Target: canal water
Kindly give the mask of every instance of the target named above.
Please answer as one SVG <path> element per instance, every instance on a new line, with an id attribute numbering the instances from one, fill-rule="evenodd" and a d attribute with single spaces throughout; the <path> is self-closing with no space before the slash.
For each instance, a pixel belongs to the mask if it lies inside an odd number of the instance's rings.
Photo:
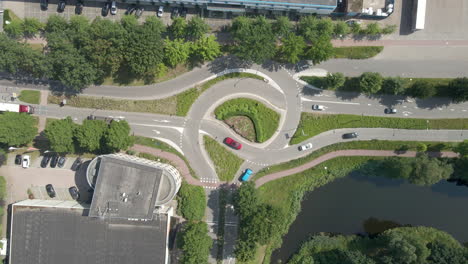
<path id="1" fill-rule="evenodd" d="M 405 225 L 433 227 L 447 232 L 462 243 L 468 242 L 468 187 L 458 186 L 452 182 L 442 181 L 429 187 L 418 186 L 405 181 L 380 177 L 365 176 L 357 172 L 345 177 L 334 181 L 307 194 L 301 206 L 301 211 L 291 226 L 289 231 L 283 238 L 283 243 L 281 248 L 273 252 L 272 263 L 285 263 L 311 235 L 324 232 L 347 234 L 368 234 L 377 233 L 389 227 Z"/>

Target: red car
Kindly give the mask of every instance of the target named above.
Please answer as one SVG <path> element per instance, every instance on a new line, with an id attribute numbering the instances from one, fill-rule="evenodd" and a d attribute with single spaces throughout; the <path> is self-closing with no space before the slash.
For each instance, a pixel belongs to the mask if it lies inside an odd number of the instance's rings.
<path id="1" fill-rule="evenodd" d="M 233 148 L 238 150 L 242 148 L 242 145 L 240 143 L 229 137 L 227 137 L 226 139 L 225 137 L 224 143 L 228 145 Z"/>

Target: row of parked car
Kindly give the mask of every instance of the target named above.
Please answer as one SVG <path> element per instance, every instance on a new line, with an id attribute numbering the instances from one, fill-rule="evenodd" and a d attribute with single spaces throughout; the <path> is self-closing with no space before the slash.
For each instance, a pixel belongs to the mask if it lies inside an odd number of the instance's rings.
<path id="1" fill-rule="evenodd" d="M 80 198 L 80 194 L 77 188 L 78 187 L 73 186 L 68 189 L 71 196 L 74 200 L 78 200 Z M 47 194 L 52 198 L 56 197 L 56 192 L 52 184 L 47 184 L 45 187 Z"/>

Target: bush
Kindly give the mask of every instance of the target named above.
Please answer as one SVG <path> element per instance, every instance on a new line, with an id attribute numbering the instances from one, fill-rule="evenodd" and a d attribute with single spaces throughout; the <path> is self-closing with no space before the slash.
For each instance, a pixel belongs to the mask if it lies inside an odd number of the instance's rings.
<path id="1" fill-rule="evenodd" d="M 178 205 L 177 212 L 181 215 L 186 219 L 190 221 L 199 221 L 203 219 L 205 212 L 206 204 L 206 200 L 205 193 L 202 187 L 198 186 L 194 186 L 187 183 L 183 182 L 177 196 Z"/>
<path id="2" fill-rule="evenodd" d="M 278 127 L 279 123 L 280 116 L 278 113 L 259 102 L 251 99 L 243 98 L 239 98 L 230 100 L 217 107 L 214 112 L 217 119 L 222 120 L 235 116 L 246 116 L 250 118 L 254 124 L 256 133 L 256 138 L 257 142 L 264 142 L 268 140 L 276 131 Z"/>
<path id="3" fill-rule="evenodd" d="M 373 72 L 366 72 L 361 75 L 359 82 L 359 84 L 361 91 L 367 94 L 374 94 L 378 92 L 382 87 L 383 78 L 382 77 L 379 73 Z"/>
<path id="4" fill-rule="evenodd" d="M 450 93 L 450 95 L 455 102 L 463 102 L 468 100 L 468 78 L 464 77 L 465 78 L 457 78 L 449 82 L 448 89 Z"/>
<path id="5" fill-rule="evenodd" d="M 198 223 L 191 222 L 186 225 L 183 229 L 179 238 L 178 243 L 179 248 L 181 248 L 183 252 L 182 258 L 180 259 L 180 263 L 185 264 L 189 264 L 208 263 L 208 258 L 211 248 L 213 244 L 212 239 L 208 235 L 208 225 L 204 222 L 196 222 Z"/>
<path id="6" fill-rule="evenodd" d="M 436 95 L 437 91 L 433 83 L 421 80 L 417 80 L 410 88 L 408 91 L 408 94 L 413 97 L 424 99 L 425 98 L 432 97 Z"/>
<path id="7" fill-rule="evenodd" d="M 419 143 L 417 147 L 417 151 L 420 152 L 426 152 L 427 150 L 427 145 L 423 143 Z"/>
<path id="8" fill-rule="evenodd" d="M 391 34 L 395 32 L 397 28 L 397 26 L 395 25 L 389 25 L 385 26 L 382 30 L 382 34 Z"/>
<path id="9" fill-rule="evenodd" d="M 382 91 L 387 94 L 391 94 L 395 95 L 404 93 L 407 82 L 406 80 L 399 77 L 388 77 L 390 78 L 385 78 L 383 81 L 382 87 Z"/>
<path id="10" fill-rule="evenodd" d="M 343 86 L 345 82 L 345 78 L 343 74 L 338 72 L 339 73 L 328 73 L 324 80 L 326 85 L 327 89 L 334 90 L 338 88 L 339 87 Z"/>
<path id="11" fill-rule="evenodd" d="M 19 38 L 22 34 L 23 36 L 23 31 L 22 22 L 19 20 L 13 20 L 15 21 L 10 21 L 10 24 L 5 25 L 4 28 L 5 31 L 8 35 L 9 36 L 13 38 Z"/>
<path id="12" fill-rule="evenodd" d="M 22 24 L 22 30 L 25 36 L 28 37 L 32 37 L 38 33 L 38 32 L 44 28 L 44 26 L 38 19 L 34 18 L 25 18 Z"/>
<path id="13" fill-rule="evenodd" d="M 372 36 L 376 36 L 381 34 L 382 33 L 382 29 L 380 28 L 379 24 L 374 22 L 375 23 L 369 23 L 364 31 L 365 34 Z"/>

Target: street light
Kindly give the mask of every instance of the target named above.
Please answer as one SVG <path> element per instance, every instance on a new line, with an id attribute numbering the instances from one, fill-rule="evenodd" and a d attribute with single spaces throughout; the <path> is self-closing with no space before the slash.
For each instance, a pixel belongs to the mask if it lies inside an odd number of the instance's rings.
<path id="1" fill-rule="evenodd" d="M 427 125 L 427 129 L 428 131 L 429 120 L 426 120 Z"/>

